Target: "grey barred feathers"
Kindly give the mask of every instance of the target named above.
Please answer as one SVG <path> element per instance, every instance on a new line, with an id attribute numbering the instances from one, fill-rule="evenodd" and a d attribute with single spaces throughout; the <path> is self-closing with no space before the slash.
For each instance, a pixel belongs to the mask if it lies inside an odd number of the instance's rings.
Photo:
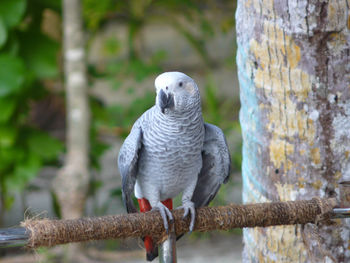
<path id="1" fill-rule="evenodd" d="M 144 113 L 134 124 L 120 151 L 118 161 L 119 170 L 122 178 L 122 190 L 124 203 L 129 213 L 137 211 L 132 200 L 133 192 L 138 199 L 147 198 L 153 210 L 159 210 L 163 218 L 165 229 L 173 218 L 170 210 L 160 202 L 167 199 L 171 199 L 182 193 L 182 204 L 180 208 L 184 209 L 184 216 L 191 215 L 190 231 L 194 228 L 195 216 L 195 208 L 208 205 L 215 196 L 221 185 L 227 181 L 230 173 L 230 155 L 224 135 L 221 129 L 211 124 L 204 123 L 201 110 L 201 104 L 199 90 L 194 80 L 182 72 L 167 72 L 158 76 L 155 81 L 156 95 L 155 105 Z"/>

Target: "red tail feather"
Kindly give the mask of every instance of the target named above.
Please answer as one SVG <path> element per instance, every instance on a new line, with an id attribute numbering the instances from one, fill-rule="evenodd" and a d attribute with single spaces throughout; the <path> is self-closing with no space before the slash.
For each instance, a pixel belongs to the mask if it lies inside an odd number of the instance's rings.
<path id="1" fill-rule="evenodd" d="M 150 236 L 146 236 L 144 239 L 144 243 L 147 254 L 147 259 L 148 261 L 152 261 L 158 254 L 157 248 L 155 247 L 154 246 L 152 238 Z M 146 212 L 151 210 L 152 208 L 148 200 L 144 198 L 140 199 L 138 199 L 139 206 L 140 208 L 140 212 Z M 164 201 L 161 202 L 169 209 L 172 210 L 173 206 L 172 199 L 168 199 Z"/>
<path id="2" fill-rule="evenodd" d="M 151 206 L 148 200 L 144 198 L 140 199 L 138 199 L 139 206 L 140 208 L 140 212 L 143 212 L 141 213 L 145 212 L 150 211 L 152 207 Z"/>

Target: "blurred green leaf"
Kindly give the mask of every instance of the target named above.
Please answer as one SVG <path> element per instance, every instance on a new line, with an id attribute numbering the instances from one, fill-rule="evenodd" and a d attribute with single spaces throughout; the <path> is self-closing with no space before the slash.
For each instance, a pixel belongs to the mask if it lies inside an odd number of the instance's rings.
<path id="1" fill-rule="evenodd" d="M 112 0 L 98 0 L 100 1 L 92 0 L 83 0 L 83 15 L 88 28 L 91 30 L 96 30 L 101 22 L 106 16 L 106 13 L 111 10 L 114 1 Z"/>
<path id="2" fill-rule="evenodd" d="M 110 196 L 113 197 L 121 197 L 122 195 L 122 191 L 120 187 L 116 188 L 115 188 L 111 190 L 110 191 Z"/>
<path id="3" fill-rule="evenodd" d="M 61 213 L 61 209 L 57 196 L 54 192 L 55 191 L 51 191 L 51 195 L 53 211 L 55 215 L 59 218 L 62 218 Z"/>
<path id="4" fill-rule="evenodd" d="M 31 135 L 28 139 L 28 143 L 29 149 L 31 152 L 36 154 L 42 158 L 47 161 L 54 159 L 57 155 L 59 153 L 63 150 L 63 144 L 62 142 L 46 133 L 37 131 L 36 132 L 31 134 Z"/>
<path id="5" fill-rule="evenodd" d="M 56 10 L 60 10 L 62 4 L 61 2 L 63 1 L 59 0 L 31 0 L 31 4 L 38 6 L 39 4 L 46 8 L 50 8 Z"/>
<path id="6" fill-rule="evenodd" d="M 119 40 L 117 38 L 113 37 L 114 38 L 108 38 L 104 43 L 104 51 L 106 54 L 107 55 L 118 55 L 121 49 L 121 44 Z"/>
<path id="7" fill-rule="evenodd" d="M 41 34 L 29 32 L 25 34 L 22 34 L 20 38 L 21 42 L 26 44 L 21 46 L 21 53 L 28 68 L 35 73 L 38 78 L 51 78 L 57 76 L 58 72 L 57 61 L 57 53 L 59 49 L 58 43 Z"/>
<path id="8" fill-rule="evenodd" d="M 12 146 L 15 142 L 17 135 L 17 131 L 14 127 L 8 126 L 1 126 L 0 129 L 0 147 L 2 147 L 7 148 Z"/>
<path id="9" fill-rule="evenodd" d="M 107 73 L 112 74 L 110 75 L 119 74 L 124 68 L 125 70 L 125 65 L 122 64 L 124 63 L 113 62 L 111 62 L 106 65 L 106 69 Z"/>
<path id="10" fill-rule="evenodd" d="M 7 32 L 5 24 L 3 20 L 0 15 L 0 48 L 4 45 L 7 39 Z"/>
<path id="11" fill-rule="evenodd" d="M 105 107 L 102 101 L 94 97 L 90 97 L 89 103 L 92 115 L 93 122 L 92 123 L 90 133 L 90 163 L 93 168 L 100 170 L 101 166 L 100 162 L 100 158 L 105 151 L 109 148 L 109 145 L 100 140 L 99 135 L 100 135 L 98 131 L 101 126 L 107 126 L 109 122 L 109 117 Z"/>
<path id="12" fill-rule="evenodd" d="M 211 59 L 206 49 L 206 43 L 202 37 L 192 33 L 187 27 L 180 24 L 181 23 L 173 22 L 173 25 L 176 30 L 186 39 L 191 46 L 197 53 L 203 61 L 207 67 L 211 65 Z"/>
<path id="13" fill-rule="evenodd" d="M 2 123 L 7 122 L 13 113 L 15 109 L 16 105 L 16 101 L 13 99 L 7 97 L 5 98 L 0 98 L 0 123 Z"/>
<path id="14" fill-rule="evenodd" d="M 103 184 L 103 181 L 94 179 L 93 179 L 91 180 L 90 181 L 88 195 L 91 196 L 95 195 L 98 191 L 98 190 L 102 188 Z"/>
<path id="15" fill-rule="evenodd" d="M 99 170 L 101 169 L 100 158 L 102 155 L 110 146 L 98 140 L 96 132 L 92 131 L 91 134 L 90 147 L 91 151 L 90 152 L 90 158 L 91 166 L 96 169 Z"/>
<path id="16" fill-rule="evenodd" d="M 205 118 L 207 121 L 216 125 L 220 126 L 220 122 L 222 121 L 222 112 L 220 112 L 220 101 L 217 95 L 217 92 L 215 87 L 213 83 L 214 83 L 212 79 L 208 79 L 207 85 L 205 87 L 205 102 L 203 106 L 205 110 L 204 112 Z"/>
<path id="17" fill-rule="evenodd" d="M 35 177 L 39 171 L 41 167 L 42 163 L 41 162 L 41 158 L 37 155 L 32 153 L 28 155 L 26 160 L 19 163 L 17 163 L 16 167 L 15 167 L 13 175 L 11 176 L 11 180 L 7 180 L 7 185 L 8 189 L 13 190 L 23 189 L 29 181 Z"/>
<path id="18" fill-rule="evenodd" d="M 153 64 L 149 64 L 139 59 L 131 59 L 127 71 L 130 75 L 133 75 L 136 81 L 140 82 L 150 75 L 155 73 L 159 73 L 161 70 L 159 66 L 160 65 Z"/>
<path id="19" fill-rule="evenodd" d="M 228 18 L 227 18 L 222 21 L 221 25 L 221 29 L 224 33 L 228 33 L 230 30 L 234 29 L 235 25 L 235 20 L 233 16 Z"/>
<path id="20" fill-rule="evenodd" d="M 95 98 L 94 97 L 90 97 L 89 103 L 90 109 L 92 113 L 92 119 L 94 120 L 92 123 L 92 127 L 96 128 L 97 130 L 99 125 L 106 125 L 106 124 L 109 120 L 108 112 L 106 109 L 104 104 L 99 101 Z"/>
<path id="21" fill-rule="evenodd" d="M 12 206 L 15 200 L 14 196 L 12 195 L 6 195 L 4 199 L 4 206 L 5 210 L 9 210 Z"/>
<path id="22" fill-rule="evenodd" d="M 25 10 L 26 6 L 26 0 L 1 0 L 0 3 L 0 17 L 2 17 L 6 26 L 9 28 L 14 26 L 18 24 L 20 21 Z"/>
<path id="23" fill-rule="evenodd" d="M 167 56 L 167 52 L 163 50 L 159 50 L 157 51 L 152 55 L 151 59 L 151 63 L 155 65 L 158 65 L 165 60 Z"/>
<path id="24" fill-rule="evenodd" d="M 5 53 L 9 55 L 16 56 L 18 53 L 20 44 L 17 37 L 17 34 L 12 31 L 8 31 L 7 34 L 7 38 L 5 43 L 1 48 L 2 53 L 5 54 Z"/>
<path id="25" fill-rule="evenodd" d="M 62 143 L 43 132 L 37 131 L 30 127 L 30 106 L 48 93 L 42 79 L 56 77 L 58 73 L 57 60 L 56 58 L 60 45 L 42 34 L 43 29 L 44 11 L 50 8 L 60 12 L 60 0 L 0 0 L 0 113 L 0 187 L 2 207 L 10 208 L 14 200 L 13 190 L 23 189 L 31 179 L 37 175 L 44 162 L 53 160 L 63 148 Z"/>
<path id="26" fill-rule="evenodd" d="M 208 37 L 213 37 L 215 33 L 214 29 L 213 28 L 213 27 L 209 21 L 203 18 L 201 21 L 201 29 L 207 38 Z"/>
<path id="27" fill-rule="evenodd" d="M 118 90 L 122 85 L 122 83 L 120 81 L 116 80 L 115 80 L 113 81 L 112 82 L 111 86 L 114 90 Z"/>
<path id="28" fill-rule="evenodd" d="M 97 66 L 92 64 L 88 64 L 87 66 L 88 74 L 90 77 L 97 78 L 106 77 L 106 72 L 99 70 Z"/>
<path id="29" fill-rule="evenodd" d="M 18 92 L 21 89 L 25 79 L 25 72 L 26 74 L 25 68 L 23 62 L 20 58 L 10 55 L 6 54 L 1 54 L 0 57 L 0 97 L 6 96 L 6 95 Z"/>
<path id="30" fill-rule="evenodd" d="M 15 147 L 7 148 L 0 147 L 0 161 L 1 159 L 0 166 L 0 170 L 2 173 L 7 169 L 8 169 L 15 164 L 22 161 L 26 154 L 22 148 Z"/>
<path id="31" fill-rule="evenodd" d="M 135 88 L 133 87 L 128 87 L 127 92 L 130 96 L 131 95 L 135 94 Z"/>

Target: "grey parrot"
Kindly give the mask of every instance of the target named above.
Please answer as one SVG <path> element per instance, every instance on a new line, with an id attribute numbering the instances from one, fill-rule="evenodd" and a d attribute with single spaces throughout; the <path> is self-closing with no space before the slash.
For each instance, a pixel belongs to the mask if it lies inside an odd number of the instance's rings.
<path id="1" fill-rule="evenodd" d="M 188 215 L 191 217 L 189 230 L 193 231 L 195 220 L 195 208 L 207 206 L 217 193 L 222 183 L 226 183 L 229 177 L 231 159 L 225 137 L 221 129 L 214 125 L 205 123 L 202 116 L 199 90 L 194 80 L 182 72 L 166 72 L 156 77 L 155 86 L 157 95 L 155 105 L 146 111 L 134 124 L 130 133 L 125 140 L 120 150 L 118 158 L 118 165 L 122 180 L 122 191 L 123 201 L 128 213 L 133 213 L 137 212 L 132 199 L 133 192 L 138 200 L 141 212 L 152 210 L 159 211 L 163 219 L 164 227 L 168 232 L 168 220 L 173 223 L 172 208 L 172 199 L 182 192 L 182 205 L 178 209 L 184 209 L 183 219 Z M 158 254 L 157 248 L 153 244 L 151 237 L 145 237 L 144 241 L 147 254 L 147 260 L 152 261 Z"/>

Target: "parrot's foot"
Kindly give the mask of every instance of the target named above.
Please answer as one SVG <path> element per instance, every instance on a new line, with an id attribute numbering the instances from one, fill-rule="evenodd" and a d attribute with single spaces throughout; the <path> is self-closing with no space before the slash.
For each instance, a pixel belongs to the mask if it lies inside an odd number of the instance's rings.
<path id="1" fill-rule="evenodd" d="M 182 206 L 181 206 L 176 209 L 184 209 L 183 219 L 186 218 L 189 213 L 190 213 L 191 217 L 190 225 L 189 229 L 190 233 L 193 231 L 195 222 L 195 206 L 193 202 L 189 201 L 185 202 L 184 202 Z"/>
<path id="2" fill-rule="evenodd" d="M 160 202 L 158 202 L 156 206 L 153 206 L 152 211 L 159 211 L 163 220 L 164 227 L 166 231 L 167 235 L 169 232 L 169 228 L 168 219 L 169 217 L 170 224 L 173 224 L 174 220 L 173 216 L 169 209 L 164 205 Z"/>

